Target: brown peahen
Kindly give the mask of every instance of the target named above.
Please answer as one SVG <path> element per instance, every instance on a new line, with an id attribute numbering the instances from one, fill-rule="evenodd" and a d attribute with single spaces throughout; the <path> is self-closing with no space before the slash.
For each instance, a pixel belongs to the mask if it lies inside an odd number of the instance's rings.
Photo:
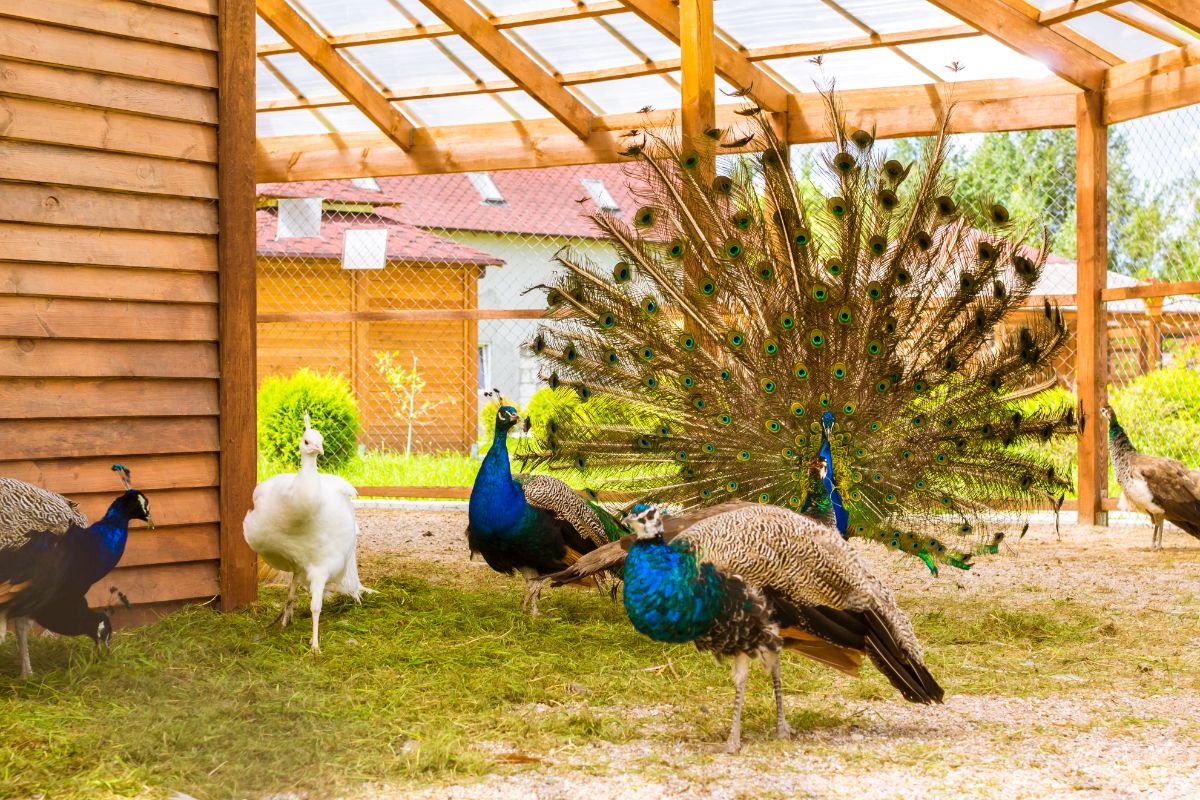
<path id="1" fill-rule="evenodd" d="M 1101 414 L 1107 418 L 1109 425 L 1109 452 L 1117 480 L 1121 488 L 1120 509 L 1148 514 L 1154 526 L 1151 549 L 1161 549 L 1164 521 L 1169 521 L 1192 536 L 1200 540 L 1200 470 L 1192 470 L 1177 460 L 1140 453 L 1135 447 L 1111 408 L 1107 405 L 1101 408 Z"/>
<path id="2" fill-rule="evenodd" d="M 1060 312 L 1047 303 L 1017 315 L 1030 296 L 1048 252 L 1043 230 L 1017 222 L 996 202 L 960 199 L 943 169 L 947 136 L 935 136 L 915 165 L 888 159 L 869 131 L 847 129 L 832 96 L 828 99 L 834 139 L 808 184 L 797 184 L 788 165 L 788 152 L 756 106 L 742 110 L 753 130 L 721 132 L 682 147 L 652 130 L 630 132 L 622 155 L 632 158 L 631 185 L 643 204 L 629 226 L 617 215 L 601 211 L 591 217 L 616 252 L 612 265 L 598 266 L 567 249 L 556 255 L 562 269 L 547 293 L 549 316 L 532 343 L 550 385 L 573 391 L 579 397 L 526 440 L 524 462 L 579 474 L 604 500 L 661 502 L 690 508 L 741 499 L 805 510 L 811 503 L 808 465 L 816 458 L 826 463 L 825 486 L 840 533 L 868 538 L 921 558 L 934 573 L 943 562 L 967 569 L 974 553 L 995 552 L 1003 535 L 985 515 L 999 505 L 1012 509 L 1064 494 L 1071 482 L 1037 454 L 1037 445 L 1077 429 L 1075 407 L 1037 397 L 1055 384 L 1050 366 L 1069 336 Z M 701 166 L 713 151 L 748 143 L 762 153 L 743 157 L 733 174 L 705 181 Z"/>
<path id="3" fill-rule="evenodd" d="M 866 655 L 909 702 L 940 703 L 944 692 L 924 666 L 921 648 L 908 620 L 890 594 L 836 530 L 783 508 L 734 502 L 675 519 L 663 516 L 656 506 L 640 504 L 624 520 L 634 533 L 584 556 L 554 580 L 570 582 L 623 562 L 624 568 L 623 604 L 636 630 L 662 642 L 694 642 L 699 649 L 733 657 L 735 700 L 731 730 L 724 749 L 734 753 L 740 748 L 741 718 L 745 682 L 751 660 L 758 656 L 772 676 L 776 702 L 776 736 L 786 739 L 791 733 L 784 714 L 779 656 L 786 647 L 853 676 Z"/>

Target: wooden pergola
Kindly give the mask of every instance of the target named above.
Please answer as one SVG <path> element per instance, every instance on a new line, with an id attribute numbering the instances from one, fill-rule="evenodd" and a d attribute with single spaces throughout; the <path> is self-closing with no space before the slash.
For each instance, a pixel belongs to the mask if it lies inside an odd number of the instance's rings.
<path id="1" fill-rule="evenodd" d="M 135 530 L 114 580 L 147 616 L 216 595 L 227 609 L 256 596 L 255 563 L 240 533 L 255 481 L 255 181 L 268 182 L 528 168 L 616 161 L 620 132 L 645 123 L 645 91 L 658 87 L 650 124 L 681 124 L 686 134 L 729 124 L 734 106 L 718 89 L 750 87 L 788 142 L 816 142 L 828 136 L 824 109 L 806 73 L 811 58 L 825 56 L 832 78 L 845 78 L 842 63 L 880 63 L 839 92 L 846 115 L 884 137 L 929 134 L 952 102 L 954 132 L 1075 127 L 1078 143 L 1078 384 L 1090 423 L 1080 440 L 1079 519 L 1092 523 L 1106 508 L 1104 442 L 1096 411 L 1105 391 L 1106 301 L 1200 292 L 1200 281 L 1106 289 L 1107 125 L 1200 102 L 1200 4 L 1193 0 L 1085 0 L 1037 8 L 1022 0 L 720 0 L 529 0 L 0 0 L 0 392 L 4 407 L 0 471 L 75 498 L 92 518 L 102 513 L 117 489 L 109 465 L 124 462 L 153 503 L 157 531 Z M 960 45 L 991 77 L 973 81 L 945 66 Z M 1138 54 L 1080 31 L 1124 31 L 1141 42 Z M 460 319 L 484 319 L 484 310 L 459 310 Z M 107 584 L 94 590 L 93 603 L 106 603 Z"/>
<path id="2" fill-rule="evenodd" d="M 257 0 L 258 14 L 284 41 L 257 45 L 258 59 L 297 52 L 340 93 L 258 101 L 258 114 L 355 106 L 378 130 L 259 138 L 257 180 L 290 181 L 562 166 L 617 161 L 619 132 L 645 124 L 681 125 L 685 136 L 734 123 L 733 105 L 717 105 L 717 77 L 736 88 L 748 87 L 789 143 L 821 142 L 830 135 L 823 102 L 815 90 L 801 91 L 776 67 L 790 58 L 889 50 L 929 78 L 926 84 L 843 90 L 839 99 L 849 120 L 874 129 L 881 138 L 933 134 L 944 113 L 954 103 L 953 133 L 1075 127 L 1077 139 L 1078 295 L 1079 333 L 1076 370 L 1084 412 L 1094 423 L 1105 389 L 1105 301 L 1200 291 L 1200 282 L 1106 289 L 1107 125 L 1200 102 L 1200 4 L 1186 0 L 1143 0 L 1135 5 L 1114 0 L 1082 0 L 1040 9 L 1022 0 L 932 0 L 932 5 L 957 19 L 958 24 L 882 33 L 835 0 L 817 3 L 862 32 L 847 38 L 807 42 L 797 30 L 794 43 L 748 48 L 714 24 L 713 0 L 582 0 L 569 7 L 491 16 L 465 0 L 420 0 L 440 22 L 389 30 L 333 34 L 318 29 L 301 0 Z M 617 38 L 623 37 L 610 22 L 619 15 L 634 15 L 679 48 L 678 58 L 653 59 L 626 38 L 630 65 L 577 72 L 558 71 L 521 37 L 526 28 L 591 19 Z M 501 79 L 403 88 L 382 86 L 354 57 L 354 48 L 420 40 L 436 43 L 459 36 L 505 76 Z M 1045 66 L 1049 77 L 954 81 L 902 49 L 904 45 L 989 38 Z M 542 118 L 444 126 L 420 126 L 404 111 L 406 101 L 465 96 L 485 97 L 521 89 L 546 112 Z M 575 91 L 605 81 L 676 74 L 680 107 L 651 113 L 599 113 Z M 1104 498 L 1107 470 L 1102 424 L 1091 424 L 1079 439 L 1078 506 L 1081 524 L 1095 523 L 1112 503 Z M 1126 61 L 1067 23 L 1091 15 L 1100 15 L 1111 25 L 1127 26 L 1164 43 L 1160 53 Z"/>

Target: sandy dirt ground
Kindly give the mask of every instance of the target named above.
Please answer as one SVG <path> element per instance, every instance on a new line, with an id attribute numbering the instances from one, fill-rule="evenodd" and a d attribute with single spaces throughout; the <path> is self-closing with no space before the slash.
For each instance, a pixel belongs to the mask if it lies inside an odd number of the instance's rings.
<path id="1" fill-rule="evenodd" d="M 1200 798 L 1200 680 L 1191 680 L 1191 689 L 1164 694 L 1147 685 L 1145 692 L 1062 697 L 949 696 L 944 706 L 921 707 L 894 700 L 857 701 L 831 696 L 828 701 L 848 723 L 804 733 L 789 743 L 750 740 L 740 756 L 713 755 L 700 750 L 685 728 L 678 735 L 617 744 L 591 743 L 533 755 L 539 760 L 520 770 L 405 794 L 378 788 L 363 796 L 505 800 L 644 798 L 915 798 L 938 797 L 1024 798 Z M 1075 599 L 1110 608 L 1115 616 L 1128 609 L 1161 614 L 1164 625 L 1179 627 L 1181 661 L 1200 670 L 1200 542 L 1168 528 L 1162 553 L 1149 552 L 1150 528 L 1127 526 L 1104 528 L 1064 526 L 1060 540 L 1051 526 L 1031 528 L 1012 557 L 989 560 L 989 568 L 931 580 L 912 569 L 911 559 L 865 544 L 863 554 L 902 597 L 907 592 L 945 593 L 967 602 L 1008 598 L 1022 601 Z M 465 513 L 361 509 L 363 563 L 377 553 L 475 570 L 486 566 L 465 560 Z M 672 728 L 670 707 L 633 708 L 629 723 L 660 732 Z M 1051 677 L 1066 684 L 1081 679 L 1071 672 Z"/>

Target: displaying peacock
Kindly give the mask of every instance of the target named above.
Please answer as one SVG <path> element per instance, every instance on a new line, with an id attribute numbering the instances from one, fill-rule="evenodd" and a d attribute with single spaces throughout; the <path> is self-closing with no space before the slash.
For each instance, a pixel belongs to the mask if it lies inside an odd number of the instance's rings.
<path id="1" fill-rule="evenodd" d="M 1035 397 L 1054 385 L 1051 363 L 1069 336 L 1062 315 L 1048 304 L 1025 307 L 1048 252 L 1044 232 L 1013 221 L 1002 204 L 956 199 L 953 181 L 942 173 L 947 136 L 932 138 L 915 165 L 888 159 L 869 131 L 847 130 L 832 94 L 828 100 L 834 140 L 808 183 L 798 184 L 788 166 L 788 151 L 756 106 L 742 110 L 753 131 L 713 131 L 702 141 L 681 146 L 654 131 L 630 131 L 622 155 L 633 159 L 631 188 L 644 204 L 629 223 L 603 210 L 591 218 L 615 249 L 614 265 L 598 266 L 566 248 L 555 256 L 563 269 L 547 289 L 548 317 L 532 343 L 550 385 L 574 391 L 583 402 L 566 405 L 535 432 L 519 455 L 531 464 L 581 472 L 602 499 L 625 503 L 652 501 L 696 508 L 737 498 L 803 509 L 809 493 L 809 464 L 823 460 L 833 515 L 842 534 L 867 537 L 921 558 L 935 574 L 940 563 L 969 568 L 974 553 L 995 551 L 1003 534 L 986 516 L 993 507 L 1018 508 L 1062 494 L 1071 484 L 1030 446 L 1076 431 L 1075 408 Z M 706 179 L 702 164 L 725 145 L 760 147 L 761 155 L 743 157 L 732 174 Z"/>
<path id="2" fill-rule="evenodd" d="M 731 730 L 725 748 L 730 753 L 740 749 L 741 715 L 745 683 L 751 659 L 759 656 L 773 679 L 776 703 L 776 736 L 786 739 L 791 733 L 784 714 L 779 659 L 781 649 L 788 648 L 848 674 L 856 674 L 866 655 L 908 701 L 923 703 L 941 703 L 943 691 L 924 666 L 921 648 L 908 620 L 891 595 L 835 530 L 783 508 L 736 502 L 685 516 L 668 532 L 667 523 L 676 522 L 653 505 L 638 504 L 624 520 L 635 533 L 589 554 L 552 579 L 568 583 L 619 563 L 624 563 L 624 606 L 636 630 L 662 642 L 694 642 L 699 649 L 734 658 L 735 700 Z"/>
<path id="3" fill-rule="evenodd" d="M 579 496 L 564 482 L 551 476 L 537 475 L 516 481 L 512 475 L 507 444 L 508 433 L 521 419 L 514 407 L 502 403 L 497 411 L 493 444 L 484 459 L 473 486 L 468 507 L 468 542 L 471 552 L 480 554 L 491 568 L 501 573 L 519 572 L 526 578 L 526 593 L 521 607 L 538 616 L 538 599 L 546 575 L 562 570 L 577 560 L 581 554 L 592 551 L 625 533 L 620 523 L 603 509 Z"/>

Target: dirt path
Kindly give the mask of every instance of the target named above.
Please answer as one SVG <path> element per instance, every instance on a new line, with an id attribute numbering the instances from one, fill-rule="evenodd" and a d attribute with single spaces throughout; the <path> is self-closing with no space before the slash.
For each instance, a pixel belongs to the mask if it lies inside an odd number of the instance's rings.
<path id="1" fill-rule="evenodd" d="M 1148 614 L 1179 633 L 1175 643 L 1179 663 L 1196 667 L 1167 694 L 1156 690 L 1155 669 L 1147 666 L 1145 691 L 1081 696 L 1017 697 L 1001 695 L 951 695 L 944 706 L 927 708 L 892 700 L 855 701 L 831 691 L 826 709 L 843 722 L 809 732 L 791 742 L 750 741 L 740 757 L 708 754 L 686 727 L 675 735 L 614 745 L 594 741 L 536 754 L 533 764 L 475 781 L 406 793 L 376 787 L 362 797 L 532 799 L 841 797 L 852 798 L 982 797 L 987 798 L 1200 798 L 1200 542 L 1169 528 L 1163 553 L 1149 552 L 1149 527 L 1063 528 L 1061 541 L 1050 526 L 1031 529 L 1008 558 L 988 559 L 986 567 L 933 580 L 913 569 L 912 559 L 866 544 L 863 553 L 900 596 L 919 594 L 966 603 L 993 603 L 1023 606 L 1072 600 L 1103 608 L 1118 620 L 1122 613 Z M 486 566 L 467 561 L 462 512 L 406 512 L 372 509 L 361 511 L 363 559 L 394 557 L 434 563 L 468 574 Z M 674 732 L 671 707 L 633 707 L 622 711 L 639 729 Z M 813 709 L 813 697 L 788 698 L 792 713 Z M 724 686 L 714 688 L 714 715 L 725 714 Z M 1088 664 L 1049 677 L 1069 685 Z"/>

